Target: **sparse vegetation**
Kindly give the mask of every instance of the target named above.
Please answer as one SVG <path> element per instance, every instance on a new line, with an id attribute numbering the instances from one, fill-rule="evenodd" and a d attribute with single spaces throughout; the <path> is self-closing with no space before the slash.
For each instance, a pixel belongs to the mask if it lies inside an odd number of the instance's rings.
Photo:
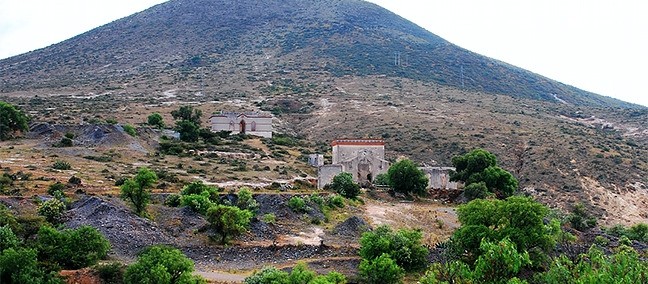
<path id="1" fill-rule="evenodd" d="M 53 169 L 62 170 L 68 170 L 72 169 L 71 164 L 68 162 L 60 160 L 57 160 L 52 166 Z"/>

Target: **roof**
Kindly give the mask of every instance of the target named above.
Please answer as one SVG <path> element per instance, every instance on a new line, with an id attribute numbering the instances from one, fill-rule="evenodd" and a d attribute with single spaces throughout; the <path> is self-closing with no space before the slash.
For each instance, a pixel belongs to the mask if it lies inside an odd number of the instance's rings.
<path id="1" fill-rule="evenodd" d="M 385 144 L 384 140 L 382 139 L 337 139 L 333 141 L 332 140 L 331 146 L 345 145 L 350 146 L 384 146 Z"/>
<path id="2" fill-rule="evenodd" d="M 238 112 L 226 112 L 222 111 L 218 114 L 214 114 L 209 118 L 214 117 L 222 117 L 235 118 L 243 116 L 245 117 L 252 118 L 272 118 L 272 115 L 266 113 L 254 112 L 242 112 L 244 113 Z"/>

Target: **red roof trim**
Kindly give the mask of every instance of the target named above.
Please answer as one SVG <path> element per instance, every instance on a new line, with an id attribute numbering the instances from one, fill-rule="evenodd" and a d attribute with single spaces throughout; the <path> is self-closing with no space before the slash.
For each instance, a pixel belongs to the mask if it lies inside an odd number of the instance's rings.
<path id="1" fill-rule="evenodd" d="M 384 146 L 385 144 L 384 140 L 380 139 L 340 139 L 332 141 L 331 145 L 334 146 L 342 145 L 353 146 Z"/>

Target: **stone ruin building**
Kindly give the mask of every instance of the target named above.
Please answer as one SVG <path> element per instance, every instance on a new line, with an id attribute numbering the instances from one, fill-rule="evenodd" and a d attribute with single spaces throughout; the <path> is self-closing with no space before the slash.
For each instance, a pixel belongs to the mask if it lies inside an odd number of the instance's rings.
<path id="1" fill-rule="evenodd" d="M 384 160 L 384 150 L 385 142 L 381 139 L 338 139 L 331 142 L 332 150 L 332 164 L 328 165 L 319 165 L 318 176 L 318 188 L 322 188 L 327 184 L 329 184 L 336 175 L 342 172 L 349 172 L 353 177 L 354 181 L 360 184 L 365 184 L 369 183 L 379 174 L 386 173 L 390 165 L 388 161 Z M 316 158 L 312 161 L 319 163 Z"/>
<path id="2" fill-rule="evenodd" d="M 210 117 L 211 132 L 230 131 L 234 134 L 246 134 L 269 138 L 271 138 L 273 130 L 272 123 L 272 115 L 258 112 L 247 112 L 243 113 L 235 112 L 220 112 L 219 114 L 215 114 Z"/>

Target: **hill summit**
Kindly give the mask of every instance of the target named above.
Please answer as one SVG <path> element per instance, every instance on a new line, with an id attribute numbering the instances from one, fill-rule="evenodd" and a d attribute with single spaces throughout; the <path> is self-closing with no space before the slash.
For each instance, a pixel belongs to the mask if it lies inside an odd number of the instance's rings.
<path id="1" fill-rule="evenodd" d="M 155 88 L 192 87 L 206 89 L 223 89 L 222 82 L 254 83 L 274 74 L 280 79 L 282 73 L 299 72 L 302 77 L 382 75 L 412 79 L 470 90 L 579 105 L 637 107 L 631 104 L 587 92 L 552 80 L 494 59 L 488 58 L 456 46 L 403 18 L 374 4 L 359 0 L 172 0 L 144 11 L 113 22 L 52 46 L 0 61 L 0 93 L 35 90 L 86 89 L 97 92 L 119 88 L 135 92 Z"/>

